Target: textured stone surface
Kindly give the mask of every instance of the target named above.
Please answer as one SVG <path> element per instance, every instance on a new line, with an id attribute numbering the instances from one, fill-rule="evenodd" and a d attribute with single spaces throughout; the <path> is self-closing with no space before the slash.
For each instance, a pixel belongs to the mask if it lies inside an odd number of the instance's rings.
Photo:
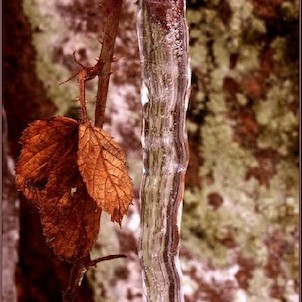
<path id="1" fill-rule="evenodd" d="M 189 168 L 185 196 L 183 223 L 184 252 L 187 247 L 203 263 L 209 265 L 208 269 L 196 268 L 201 272 L 215 273 L 234 268 L 229 280 L 235 289 L 230 297 L 230 301 L 263 301 L 297 301 L 298 267 L 298 116 L 298 47 L 297 43 L 298 1 L 188 1 L 188 19 L 191 32 L 192 83 L 193 87 L 188 116 L 189 139 L 191 143 L 191 157 L 194 161 Z M 210 292 L 205 300 L 216 301 Z M 207 284 L 215 286 L 215 279 Z M 184 272 L 190 272 L 185 266 L 184 259 Z M 200 277 L 201 284 L 207 277 Z M 198 169 L 193 165 L 200 162 Z"/>

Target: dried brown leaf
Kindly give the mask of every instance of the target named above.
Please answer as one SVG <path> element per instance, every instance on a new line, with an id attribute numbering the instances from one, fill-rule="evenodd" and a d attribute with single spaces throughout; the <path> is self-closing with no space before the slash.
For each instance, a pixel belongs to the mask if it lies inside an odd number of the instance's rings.
<path id="1" fill-rule="evenodd" d="M 76 162 L 76 148 L 71 156 L 63 157 L 54 171 L 50 174 L 48 183 L 46 189 L 46 197 L 42 200 L 43 204 L 40 210 L 44 233 L 47 238 L 47 242 L 54 250 L 55 254 L 67 261 L 73 261 L 84 257 L 88 255 L 94 244 L 98 234 L 101 211 L 89 195 L 81 177 Z"/>
<path id="2" fill-rule="evenodd" d="M 126 213 L 129 205 L 132 201 L 133 197 L 133 186 L 127 171 L 125 156 L 123 151 L 119 145 L 103 130 L 98 128 L 93 127 L 88 123 L 79 125 L 79 139 L 78 162 L 79 169 L 87 188 L 89 194 L 103 210 L 107 211 L 111 216 L 112 221 L 116 221 L 120 223 L 123 217 Z"/>
<path id="3" fill-rule="evenodd" d="M 57 117 L 53 119 L 45 121 L 36 121 L 29 126 L 25 131 L 22 137 L 22 142 L 23 146 L 20 158 L 16 167 L 16 180 L 17 188 L 23 191 L 24 195 L 34 203 L 39 209 L 43 226 L 43 231 L 48 244 L 53 248 L 58 257 L 68 261 L 74 261 L 88 255 L 96 239 L 99 229 L 99 221 L 101 212 L 88 194 L 78 169 L 77 164 L 78 132 L 78 123 L 72 119 L 61 117 Z"/>
<path id="4" fill-rule="evenodd" d="M 75 120 L 63 117 L 56 117 L 50 120 L 38 120 L 30 124 L 28 128 L 24 131 L 21 139 L 22 147 L 21 155 L 16 166 L 16 185 L 18 189 L 23 191 L 24 195 L 29 199 L 35 201 L 41 190 L 45 188 L 47 184 L 49 174 L 60 159 L 63 153 L 68 153 L 68 150 L 76 148 L 78 124 Z M 70 147 L 70 142 L 64 139 L 72 136 L 74 139 Z"/>

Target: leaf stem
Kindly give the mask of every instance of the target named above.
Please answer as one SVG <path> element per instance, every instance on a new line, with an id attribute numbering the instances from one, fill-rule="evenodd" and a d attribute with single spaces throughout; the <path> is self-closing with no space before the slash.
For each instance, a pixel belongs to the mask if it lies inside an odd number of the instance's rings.
<path id="1" fill-rule="evenodd" d="M 105 21 L 103 45 L 102 46 L 101 52 L 99 57 L 99 61 L 105 63 L 102 69 L 98 75 L 98 87 L 96 100 L 95 119 L 95 126 L 102 128 L 104 122 L 106 102 L 108 92 L 111 64 L 113 57 L 115 40 L 117 35 L 118 29 L 119 17 L 121 12 L 121 8 L 123 0 L 112 0 L 106 2 L 106 9 L 104 9 L 104 13 L 109 13 Z"/>

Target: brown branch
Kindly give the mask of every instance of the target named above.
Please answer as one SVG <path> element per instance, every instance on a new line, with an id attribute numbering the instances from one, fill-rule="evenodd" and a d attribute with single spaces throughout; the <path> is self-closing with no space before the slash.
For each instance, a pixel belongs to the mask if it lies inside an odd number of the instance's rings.
<path id="1" fill-rule="evenodd" d="M 111 64 L 113 57 L 115 40 L 117 35 L 118 29 L 119 18 L 121 12 L 122 0 L 107 0 L 105 5 L 106 7 L 102 7 L 104 15 L 106 19 L 105 22 L 103 43 L 101 51 L 99 58 L 99 62 L 103 62 L 104 66 L 98 75 L 98 88 L 96 100 L 95 119 L 95 126 L 102 128 L 104 121 L 106 102 L 108 92 L 110 73 Z"/>
<path id="2" fill-rule="evenodd" d="M 93 266 L 96 266 L 99 262 L 111 260 L 119 258 L 126 258 L 127 256 L 123 254 L 116 254 L 114 255 L 110 255 L 91 260 L 89 255 L 86 257 L 79 260 L 73 264 L 70 274 L 68 285 L 66 290 L 63 294 L 63 302 L 73 302 L 75 299 L 82 279 L 84 275 L 89 268 Z"/>
<path id="3" fill-rule="evenodd" d="M 90 262 L 90 257 L 88 254 L 88 256 L 81 260 L 77 262 L 73 263 L 73 265 L 70 273 L 68 285 L 66 290 L 63 294 L 63 302 L 72 302 L 75 300 L 80 285 L 83 277 L 87 270 L 87 266 L 86 264 Z"/>
<path id="4" fill-rule="evenodd" d="M 115 255 L 111 255 L 98 258 L 94 260 L 91 260 L 89 264 L 89 267 L 94 266 L 96 266 L 99 262 L 106 261 L 119 258 L 127 258 L 127 256 L 123 254 L 117 254 Z"/>
<path id="5" fill-rule="evenodd" d="M 83 68 L 79 73 L 79 87 L 80 97 L 79 95 L 81 106 L 81 122 L 85 123 L 88 121 L 88 117 L 86 105 L 85 92 L 85 85 L 87 74 L 87 70 Z"/>

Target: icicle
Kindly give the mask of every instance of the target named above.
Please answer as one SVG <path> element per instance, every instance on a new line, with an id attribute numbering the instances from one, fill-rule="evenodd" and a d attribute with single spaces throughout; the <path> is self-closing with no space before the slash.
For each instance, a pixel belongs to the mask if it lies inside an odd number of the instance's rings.
<path id="1" fill-rule="evenodd" d="M 141 230 L 139 252 L 143 270 L 145 292 L 148 302 L 179 302 L 184 301 L 181 283 L 181 272 L 179 260 L 180 226 L 184 185 L 184 178 L 188 162 L 188 153 L 187 136 L 185 128 L 185 117 L 188 101 L 190 81 L 190 74 L 188 48 L 188 30 L 185 18 L 185 0 L 141 0 L 139 6 L 137 24 L 142 72 L 143 133 L 142 137 L 144 170 L 141 188 L 142 216 L 142 232 Z"/>

